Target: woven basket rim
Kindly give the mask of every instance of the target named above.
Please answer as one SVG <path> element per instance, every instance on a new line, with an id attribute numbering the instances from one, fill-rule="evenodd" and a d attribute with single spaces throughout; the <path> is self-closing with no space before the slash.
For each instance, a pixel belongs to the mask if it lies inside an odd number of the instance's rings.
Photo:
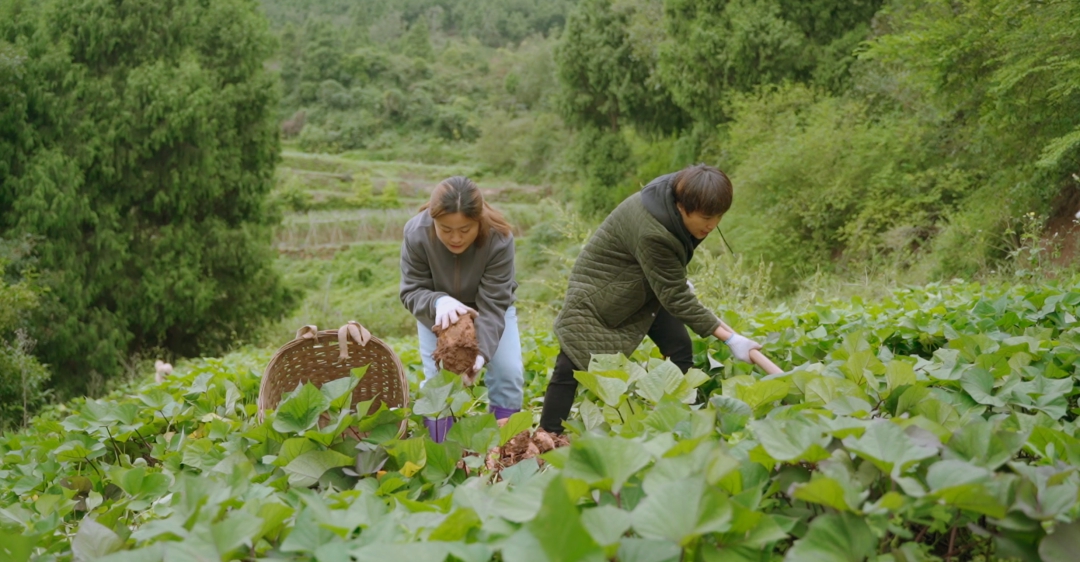
<path id="1" fill-rule="evenodd" d="M 317 342 L 321 346 L 330 346 L 337 349 L 339 342 L 339 330 L 325 329 L 315 332 L 317 338 L 303 337 L 296 337 L 278 348 L 267 364 L 262 373 L 257 403 L 259 420 L 264 419 L 265 413 L 276 408 L 280 402 L 280 397 L 289 391 L 283 391 L 277 396 L 274 405 L 269 403 L 269 393 L 274 391 L 276 367 L 280 358 L 305 345 L 313 345 Z M 380 339 L 372 335 L 364 347 L 375 346 L 390 358 L 394 372 L 369 379 L 381 381 L 386 378 L 400 388 L 401 404 L 392 404 L 386 400 L 380 400 L 390 408 L 403 408 L 409 405 L 410 400 L 408 383 L 404 367 L 399 357 L 390 346 Z M 357 405 L 357 390 L 363 388 L 365 377 L 360 382 L 352 394 L 350 407 Z M 400 425 L 398 436 L 403 435 L 407 425 L 407 419 L 403 419 Z M 319 387 L 325 383 L 343 377 L 336 377 L 314 383 Z M 347 345 L 350 347 L 361 344 L 350 340 Z"/>

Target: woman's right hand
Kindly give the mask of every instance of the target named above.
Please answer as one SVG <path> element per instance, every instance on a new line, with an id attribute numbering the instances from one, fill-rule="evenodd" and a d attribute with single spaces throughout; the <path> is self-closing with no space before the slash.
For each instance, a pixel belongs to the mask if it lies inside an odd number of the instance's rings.
<path id="1" fill-rule="evenodd" d="M 740 361 L 748 363 L 753 363 L 750 354 L 751 351 L 762 348 L 762 345 L 734 332 L 731 337 L 723 343 L 728 345 L 733 357 Z"/>
<path id="2" fill-rule="evenodd" d="M 455 323 L 463 316 L 467 314 L 471 315 L 475 318 L 478 314 L 474 309 L 466 306 L 456 299 L 449 296 L 443 296 L 436 300 L 435 326 L 445 330 L 451 325 Z"/>

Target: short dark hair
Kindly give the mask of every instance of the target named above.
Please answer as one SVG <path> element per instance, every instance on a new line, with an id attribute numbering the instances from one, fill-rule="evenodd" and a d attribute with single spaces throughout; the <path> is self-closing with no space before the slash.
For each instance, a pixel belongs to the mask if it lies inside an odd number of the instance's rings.
<path id="1" fill-rule="evenodd" d="M 716 216 L 726 213 L 732 204 L 733 192 L 731 181 L 725 173 L 714 167 L 704 164 L 695 164 L 687 167 L 677 173 L 674 179 L 674 190 L 676 202 L 680 204 L 685 212 L 689 214 L 695 211 L 707 216 Z"/>

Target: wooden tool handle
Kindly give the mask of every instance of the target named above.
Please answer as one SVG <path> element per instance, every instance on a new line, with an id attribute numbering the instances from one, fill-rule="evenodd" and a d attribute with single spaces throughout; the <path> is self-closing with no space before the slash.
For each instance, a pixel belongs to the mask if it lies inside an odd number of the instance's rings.
<path id="1" fill-rule="evenodd" d="M 759 351 L 755 349 L 750 351 L 749 356 L 752 362 L 762 368 L 768 375 L 778 374 L 784 372 L 779 367 Z"/>

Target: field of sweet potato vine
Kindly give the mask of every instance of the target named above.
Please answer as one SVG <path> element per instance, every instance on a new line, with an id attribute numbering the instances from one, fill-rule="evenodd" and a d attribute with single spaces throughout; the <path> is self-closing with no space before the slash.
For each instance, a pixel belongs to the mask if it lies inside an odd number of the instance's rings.
<path id="1" fill-rule="evenodd" d="M 99 400 L 76 401 L 45 413 L 25 432 L 0 437 L 0 559 L 13 560 L 187 561 L 197 560 L 622 561 L 767 561 L 1074 560 L 1080 549 L 1080 460 L 1075 383 L 1080 355 L 1080 283 L 1002 288 L 956 283 L 899 290 L 882 302 L 834 302 L 803 310 L 777 309 L 742 318 L 728 316 L 737 329 L 767 342 L 766 352 L 789 372 L 769 378 L 731 361 L 722 344 L 698 341 L 698 369 L 685 374 L 641 350 L 633 358 L 598 357 L 584 373 L 569 445 L 506 467 L 487 464 L 487 452 L 532 426 L 532 413 L 521 413 L 501 428 L 483 409 L 482 388 L 468 390 L 450 375 L 415 389 L 411 411 L 385 411 L 359 420 L 342 408 L 357 377 L 298 391 L 261 422 L 255 407 L 260 374 L 270 352 L 250 352 L 194 362 L 160 386 L 151 383 Z M 539 396 L 554 349 L 550 334 L 525 337 L 530 399 Z M 444 444 L 433 444 L 417 422 L 421 416 L 452 412 L 462 416 Z M 362 443 L 340 437 L 346 425 L 370 433 Z M 400 351 L 406 364 L 416 364 L 415 348 Z M 400 420 L 407 419 L 409 432 L 397 439 Z M 332 422 L 321 430 L 317 420 L 325 411 Z"/>

